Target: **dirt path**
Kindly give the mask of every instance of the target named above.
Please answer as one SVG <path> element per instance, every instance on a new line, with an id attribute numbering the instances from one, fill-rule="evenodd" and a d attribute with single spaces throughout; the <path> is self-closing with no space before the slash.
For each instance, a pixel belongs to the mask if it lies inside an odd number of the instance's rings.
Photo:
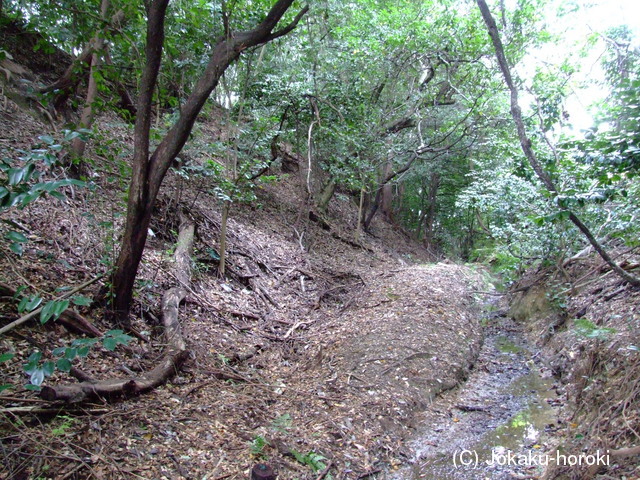
<path id="1" fill-rule="evenodd" d="M 560 401 L 554 389 L 552 376 L 540 366 L 530 345 L 525 341 L 521 327 L 508 318 L 499 317 L 489 321 L 485 331 L 486 337 L 477 362 L 470 376 L 462 387 L 439 398 L 419 418 L 420 427 L 412 444 L 415 454 L 412 467 L 400 471 L 394 479 L 476 479 L 481 478 L 502 479 L 537 478 L 542 472 L 541 463 L 552 458 L 546 455 L 548 435 L 557 428 L 557 405 Z"/>

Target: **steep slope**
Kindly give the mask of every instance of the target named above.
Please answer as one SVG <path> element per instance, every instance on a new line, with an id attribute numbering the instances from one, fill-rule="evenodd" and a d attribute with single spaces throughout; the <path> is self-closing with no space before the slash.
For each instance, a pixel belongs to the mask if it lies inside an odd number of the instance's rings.
<path id="1" fill-rule="evenodd" d="M 272 173 L 277 180 L 258 189 L 255 203 L 232 206 L 228 235 L 228 276 L 218 278 L 216 260 L 220 247 L 220 205 L 207 178 L 186 179 L 178 171 L 169 175 L 157 204 L 150 239 L 138 281 L 134 327 L 152 342 L 135 342 L 112 353 L 96 347 L 75 365 L 93 378 L 127 377 L 153 367 L 163 346 L 157 339 L 160 294 L 175 282 L 168 272 L 180 212 L 186 212 L 198 226 L 192 283 L 180 316 L 191 357 L 168 385 L 141 397 L 79 408 L 45 404 L 21 386 L 28 380 L 22 366 L 31 352 L 38 349 L 47 360 L 54 348 L 68 345 L 75 336 L 50 323 L 45 330 L 31 324 L 2 336 L 2 351 L 16 354 L 4 365 L 2 383 L 14 385 L 2 398 L 3 469 L 9 477 L 99 478 L 240 478 L 254 462 L 268 461 L 283 478 L 297 478 L 331 466 L 331 474 L 354 479 L 398 464 L 409 455 L 403 444 L 414 413 L 423 408 L 435 394 L 460 382 L 473 362 L 481 340 L 473 291 L 481 282 L 481 276 L 467 268 L 447 263 L 425 266 L 414 264 L 427 258 L 421 248 L 380 219 L 373 223 L 372 234 L 355 241 L 353 226 L 358 211 L 354 201 L 343 193 L 336 196 L 325 219 L 307 215 L 297 177 L 283 174 L 275 164 Z M 66 188 L 64 202 L 40 200 L 22 210 L 10 209 L 3 214 L 2 235 L 13 225 L 20 225 L 29 239 L 20 258 L 3 247 L 2 284 L 27 287 L 23 294 L 39 293 L 47 298 L 57 289 L 77 285 L 109 269 L 118 247 L 131 146 L 131 128 L 109 114 L 102 117 L 87 156 L 92 169 L 91 188 Z M 37 135 L 55 132 L 25 116 L 17 106 L 3 113 L 1 138 L 5 156 L 15 159 L 34 146 L 43 146 Z M 103 332 L 112 328 L 97 306 L 76 308 Z M 216 119 L 199 125 L 200 135 L 216 134 Z M 193 166 L 207 160 L 194 146 L 187 152 Z M 63 178 L 64 172 L 56 166 L 44 169 L 44 178 Z M 45 383 L 70 382 L 67 374 L 56 371 Z M 10 301 L 3 304 L 6 319 L 15 319 L 15 305 Z M 83 294 L 97 293 L 96 285 Z"/>
<path id="2" fill-rule="evenodd" d="M 640 357 L 638 353 L 640 342 L 640 292 L 617 278 L 599 258 L 592 254 L 584 254 L 565 264 L 562 276 L 546 270 L 531 273 L 521 281 L 521 290 L 512 303 L 511 314 L 527 328 L 541 350 L 541 356 L 561 383 L 568 400 L 563 413 L 565 421 L 556 442 L 559 449 L 569 455 L 608 453 L 605 464 L 553 465 L 548 469 L 546 479 L 635 478 L 640 474 L 638 436 L 640 429 Z M 619 245 L 613 251 L 623 267 L 635 272 L 640 265 L 634 248 L 625 248 Z"/>

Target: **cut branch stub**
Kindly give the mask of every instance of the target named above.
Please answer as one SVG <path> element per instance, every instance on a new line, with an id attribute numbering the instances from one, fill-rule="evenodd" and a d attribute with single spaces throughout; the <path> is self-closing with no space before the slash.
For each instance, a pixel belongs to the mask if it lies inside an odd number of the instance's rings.
<path id="1" fill-rule="evenodd" d="M 262 464 L 256 464 L 252 469 L 251 476 L 251 480 L 275 480 L 277 476 L 269 465 L 260 463 Z"/>

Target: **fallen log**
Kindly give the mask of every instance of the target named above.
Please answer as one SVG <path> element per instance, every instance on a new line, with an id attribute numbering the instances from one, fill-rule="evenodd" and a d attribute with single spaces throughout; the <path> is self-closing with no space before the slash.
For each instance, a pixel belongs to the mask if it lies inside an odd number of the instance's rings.
<path id="1" fill-rule="evenodd" d="M 173 265 L 174 274 L 180 285 L 167 290 L 163 295 L 162 304 L 162 313 L 166 348 L 164 355 L 160 361 L 153 369 L 138 376 L 97 381 L 85 381 L 75 384 L 48 386 L 43 387 L 40 392 L 40 397 L 46 400 L 73 403 L 96 397 L 108 399 L 138 395 L 162 385 L 177 372 L 188 355 L 186 344 L 182 334 L 178 316 L 179 305 L 186 296 L 190 275 L 190 255 L 195 232 L 195 226 L 193 222 L 183 217 L 181 221 L 180 231 L 174 256 Z"/>
<path id="2" fill-rule="evenodd" d="M 55 322 L 61 324 L 69 331 L 82 334 L 85 334 L 91 337 L 99 337 L 103 336 L 103 332 L 102 332 L 90 322 L 72 309 L 65 309 Z"/>

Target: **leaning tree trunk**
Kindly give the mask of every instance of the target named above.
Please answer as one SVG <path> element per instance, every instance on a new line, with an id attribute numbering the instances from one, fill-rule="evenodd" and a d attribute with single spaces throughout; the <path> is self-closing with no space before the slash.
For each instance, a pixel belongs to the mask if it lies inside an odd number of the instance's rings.
<path id="1" fill-rule="evenodd" d="M 415 151 L 410 157 L 406 163 L 398 170 L 392 170 L 385 174 L 384 178 L 382 179 L 377 188 L 375 198 L 370 210 L 364 221 L 363 226 L 365 231 L 368 231 L 371 223 L 381 204 L 383 196 L 383 188 L 396 177 L 407 171 L 412 166 L 416 159 L 418 159 L 421 152 Z"/>
<path id="2" fill-rule="evenodd" d="M 430 251 L 433 243 L 433 235 L 436 212 L 437 193 L 440 186 L 440 175 L 436 172 L 432 172 L 430 179 L 428 197 L 428 203 L 429 201 L 427 212 L 425 216 L 425 227 L 424 246 Z"/>
<path id="3" fill-rule="evenodd" d="M 141 79 L 134 136 L 134 151 L 132 179 L 130 185 L 125 228 L 120 251 L 112 278 L 114 298 L 112 305 L 116 320 L 123 325 L 128 325 L 128 315 L 133 294 L 133 286 L 145 245 L 154 202 L 162 182 L 171 164 L 186 143 L 198 115 L 228 66 L 240 57 L 241 53 L 249 48 L 267 43 L 292 31 L 309 8 L 303 8 L 291 23 L 279 30 L 273 31 L 294 0 L 278 0 L 261 23 L 253 30 L 241 32 L 228 31 L 216 41 L 208 64 L 180 111 L 180 116 L 152 154 L 149 147 L 152 97 L 156 84 L 161 61 L 164 38 L 164 22 L 168 0 L 149 0 L 147 4 L 147 41 L 145 50 L 147 62 Z"/>
<path id="4" fill-rule="evenodd" d="M 485 0 L 477 0 L 477 2 L 496 52 L 496 57 L 510 92 L 511 113 L 517 128 L 518 135 L 523 152 L 537 176 L 548 191 L 557 196 L 558 191 L 550 176 L 543 168 L 539 162 L 533 150 L 531 141 L 527 134 L 518 99 L 518 91 L 513 81 L 510 70 L 496 24 Z M 569 214 L 569 219 L 585 236 L 589 242 L 607 264 L 625 281 L 636 287 L 640 287 L 640 279 L 626 271 L 615 262 L 597 240 L 590 230 L 574 212 L 566 210 Z"/>
<path id="5" fill-rule="evenodd" d="M 392 207 L 393 201 L 393 188 L 391 182 L 385 182 L 380 188 L 380 200 L 379 207 L 380 211 L 389 221 L 393 221 L 393 211 Z M 383 167 L 382 178 L 387 178 L 393 171 L 393 155 L 390 147 L 388 157 Z"/>
<path id="6" fill-rule="evenodd" d="M 330 177 L 325 184 L 319 196 L 317 203 L 317 207 L 319 211 L 324 214 L 327 212 L 328 206 L 330 202 L 334 195 L 336 188 L 336 183 L 334 178 Z"/>
<path id="7" fill-rule="evenodd" d="M 182 217 L 180 229 L 173 262 L 173 273 L 177 281 L 177 285 L 166 291 L 162 299 L 162 313 L 164 332 L 165 353 L 156 366 L 152 369 L 136 377 L 110 379 L 99 381 L 86 380 L 79 383 L 65 385 L 47 386 L 43 387 L 40 393 L 41 398 L 51 401 L 79 402 L 86 399 L 99 398 L 111 398 L 136 395 L 153 389 L 163 384 L 176 373 L 188 355 L 186 344 L 182 334 L 178 311 L 180 303 L 185 298 L 190 281 L 191 254 L 195 232 L 195 224 L 186 217 Z"/>
<path id="8" fill-rule="evenodd" d="M 108 34 L 108 29 L 115 25 L 121 28 L 126 16 L 122 10 L 117 11 L 107 22 L 106 13 L 109 7 L 109 0 L 104 0 L 101 4 L 101 11 L 102 25 L 101 29 L 97 31 L 95 37 L 89 41 L 82 51 L 67 68 L 61 77 L 51 84 L 39 89 L 39 93 L 43 94 L 48 93 L 53 93 L 52 103 L 56 111 L 60 110 L 68 99 L 71 94 L 77 87 L 86 71 L 84 64 L 91 70 L 92 63 L 95 59 L 95 53 L 102 48 L 105 59 L 109 63 L 107 50 L 105 47 L 104 39 Z M 121 83 L 117 82 L 118 93 L 123 97 L 122 87 Z M 128 92 L 123 96 L 128 97 Z M 94 75 L 90 73 L 90 79 Z M 124 97 L 122 102 L 126 104 Z"/>
<path id="9" fill-rule="evenodd" d="M 93 53 L 91 59 L 87 92 L 85 103 L 78 126 L 78 128 L 83 129 L 91 128 L 94 116 L 94 104 L 98 94 L 97 72 L 100 67 L 102 62 L 101 57 L 105 44 L 100 31 L 92 41 L 93 45 Z M 76 137 L 71 144 L 72 162 L 72 169 L 77 176 L 82 172 L 83 168 L 80 162 L 86 147 L 86 141 L 80 137 Z M 110 0 L 102 0 L 100 10 L 101 20 L 106 22 L 106 17 L 110 2 Z"/>

